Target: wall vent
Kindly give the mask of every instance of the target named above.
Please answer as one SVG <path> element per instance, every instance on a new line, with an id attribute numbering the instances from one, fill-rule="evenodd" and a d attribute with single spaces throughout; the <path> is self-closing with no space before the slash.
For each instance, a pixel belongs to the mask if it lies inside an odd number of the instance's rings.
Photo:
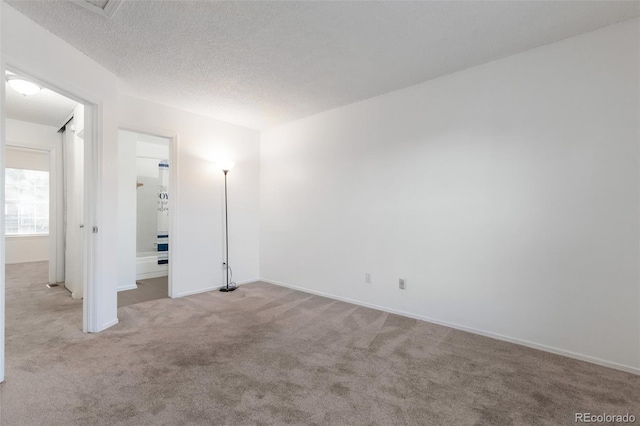
<path id="1" fill-rule="evenodd" d="M 88 10 L 107 18 L 112 18 L 124 0 L 70 0 L 74 3 Z"/>

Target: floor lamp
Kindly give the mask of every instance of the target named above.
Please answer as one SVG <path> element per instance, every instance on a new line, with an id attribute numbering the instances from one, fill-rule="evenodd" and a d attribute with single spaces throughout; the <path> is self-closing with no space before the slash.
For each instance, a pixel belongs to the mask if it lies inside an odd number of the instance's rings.
<path id="1" fill-rule="evenodd" d="M 230 270 L 229 261 L 229 244 L 228 221 L 227 180 L 227 176 L 228 172 L 232 169 L 236 162 L 229 161 L 217 163 L 219 167 L 224 174 L 224 196 L 225 200 L 224 204 L 225 210 L 225 252 L 226 258 L 225 262 L 226 276 L 226 285 L 220 288 L 220 292 L 229 292 L 233 291 L 237 288 L 236 283 L 230 282 L 230 278 L 229 274 Z"/>

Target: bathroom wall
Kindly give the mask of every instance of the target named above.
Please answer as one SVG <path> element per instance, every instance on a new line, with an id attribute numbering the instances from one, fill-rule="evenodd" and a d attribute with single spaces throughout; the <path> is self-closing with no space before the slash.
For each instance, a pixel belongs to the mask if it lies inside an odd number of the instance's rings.
<path id="1" fill-rule="evenodd" d="M 157 207 L 158 185 L 158 160 L 146 158 L 136 158 L 137 170 L 137 183 L 136 198 L 136 254 L 152 252 L 156 251 L 157 229 Z"/>
<path id="2" fill-rule="evenodd" d="M 137 141 L 137 155 L 136 162 L 137 180 L 142 186 L 137 187 L 136 196 L 136 253 L 156 252 L 157 248 L 156 244 L 157 238 L 157 215 L 158 187 L 159 181 L 158 177 L 159 171 L 158 165 L 161 160 L 168 160 L 169 156 L 169 139 L 158 138 L 158 143 L 153 143 Z M 161 141 L 166 143 L 160 146 Z"/>

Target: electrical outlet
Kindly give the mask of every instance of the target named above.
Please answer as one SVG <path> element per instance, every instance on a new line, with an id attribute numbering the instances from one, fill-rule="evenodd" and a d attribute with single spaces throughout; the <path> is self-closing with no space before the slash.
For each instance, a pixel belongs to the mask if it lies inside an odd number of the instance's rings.
<path id="1" fill-rule="evenodd" d="M 365 282 L 367 283 L 371 283 L 371 274 L 369 273 L 365 273 Z"/>
<path id="2" fill-rule="evenodd" d="M 399 288 L 403 290 L 407 289 L 406 288 L 405 280 L 401 278 L 399 280 Z"/>

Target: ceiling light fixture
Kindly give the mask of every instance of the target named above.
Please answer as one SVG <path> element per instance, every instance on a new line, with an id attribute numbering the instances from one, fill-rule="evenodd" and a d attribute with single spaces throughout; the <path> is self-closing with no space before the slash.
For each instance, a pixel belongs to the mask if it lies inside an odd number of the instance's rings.
<path id="1" fill-rule="evenodd" d="M 10 75 L 6 77 L 6 79 L 9 86 L 24 96 L 33 95 L 37 93 L 41 90 L 40 86 L 34 83 L 16 75 Z"/>

